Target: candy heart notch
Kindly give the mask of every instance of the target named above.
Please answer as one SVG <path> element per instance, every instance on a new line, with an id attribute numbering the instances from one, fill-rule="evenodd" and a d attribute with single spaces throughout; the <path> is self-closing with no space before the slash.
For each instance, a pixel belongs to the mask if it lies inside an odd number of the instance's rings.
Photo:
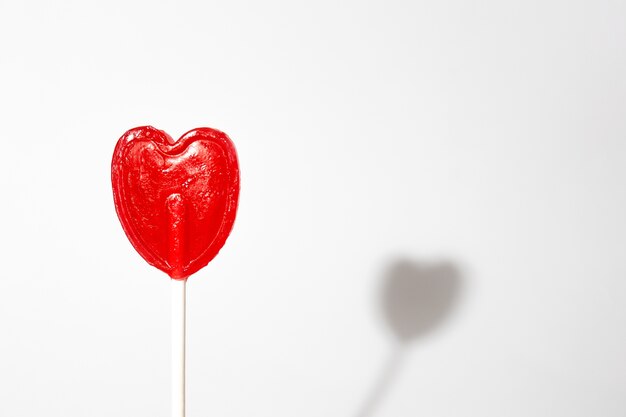
<path id="1" fill-rule="evenodd" d="M 237 157 L 233 142 L 222 132 L 209 128 L 200 128 L 189 131 L 176 142 L 164 132 L 149 126 L 130 129 L 118 141 L 112 159 L 112 182 L 114 201 L 118 217 L 129 240 L 140 255 L 150 264 L 165 272 L 172 278 L 181 280 L 186 278 L 208 264 L 217 254 L 224 244 L 232 228 L 236 214 L 239 191 L 239 171 Z"/>

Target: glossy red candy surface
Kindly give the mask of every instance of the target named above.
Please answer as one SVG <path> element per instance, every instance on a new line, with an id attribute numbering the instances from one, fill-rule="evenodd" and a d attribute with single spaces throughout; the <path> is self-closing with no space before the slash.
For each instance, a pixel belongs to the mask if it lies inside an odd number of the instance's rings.
<path id="1" fill-rule="evenodd" d="M 184 279 L 208 264 L 223 246 L 232 228 L 236 214 L 239 191 L 239 170 L 236 152 L 233 144 L 225 133 L 209 128 L 200 128 L 189 131 L 176 142 L 164 132 L 148 126 L 131 129 L 120 138 L 115 149 L 112 162 L 112 182 L 115 207 L 124 231 L 137 252 L 150 264 L 165 272 L 175 279 Z"/>

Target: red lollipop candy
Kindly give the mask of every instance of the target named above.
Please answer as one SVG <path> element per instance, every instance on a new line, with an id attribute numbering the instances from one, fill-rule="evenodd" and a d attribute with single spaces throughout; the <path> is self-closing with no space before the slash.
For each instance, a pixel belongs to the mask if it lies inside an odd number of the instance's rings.
<path id="1" fill-rule="evenodd" d="M 114 151 L 111 170 L 115 208 L 126 235 L 139 254 L 150 264 L 165 272 L 172 278 L 172 417 L 185 417 L 185 296 L 186 278 L 208 264 L 215 257 L 226 241 L 235 220 L 239 191 L 239 170 L 236 152 L 233 144 L 225 133 L 209 128 L 200 128 L 189 131 L 176 142 L 164 132 L 148 126 L 131 129 L 120 138 Z"/>
<path id="2" fill-rule="evenodd" d="M 150 264 L 165 272 L 175 279 L 184 279 L 208 264 L 223 246 L 232 228 L 237 208 L 239 189 L 239 170 L 236 152 L 233 144 L 225 133 L 209 128 L 200 128 L 189 131 L 176 142 L 167 134 L 150 126 L 131 129 L 120 138 L 115 149 L 112 162 L 112 180 L 115 208 L 126 235 L 139 254 Z"/>

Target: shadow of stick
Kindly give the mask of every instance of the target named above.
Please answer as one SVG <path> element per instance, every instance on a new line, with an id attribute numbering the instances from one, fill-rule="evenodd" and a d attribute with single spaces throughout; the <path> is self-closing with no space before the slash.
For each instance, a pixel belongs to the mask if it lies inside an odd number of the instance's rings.
<path id="1" fill-rule="evenodd" d="M 396 378 L 397 372 L 401 369 L 404 356 L 404 350 L 402 346 L 398 346 L 387 360 L 383 368 L 383 370 L 378 377 L 373 388 L 356 415 L 356 417 L 368 417 L 374 414 L 378 406 L 392 386 Z"/>

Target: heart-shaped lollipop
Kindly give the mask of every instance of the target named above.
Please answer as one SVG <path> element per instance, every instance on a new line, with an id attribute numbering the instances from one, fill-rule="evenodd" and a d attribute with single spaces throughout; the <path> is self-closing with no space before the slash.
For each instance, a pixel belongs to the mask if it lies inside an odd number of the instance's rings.
<path id="1" fill-rule="evenodd" d="M 200 128 L 189 131 L 176 142 L 164 132 L 149 126 L 133 128 L 120 138 L 115 149 L 112 162 L 112 182 L 115 207 L 124 231 L 137 252 L 150 264 L 165 272 L 175 279 L 185 279 L 209 263 L 223 246 L 232 228 L 237 209 L 239 190 L 239 170 L 236 152 L 233 144 L 225 133 L 209 128 Z"/>

